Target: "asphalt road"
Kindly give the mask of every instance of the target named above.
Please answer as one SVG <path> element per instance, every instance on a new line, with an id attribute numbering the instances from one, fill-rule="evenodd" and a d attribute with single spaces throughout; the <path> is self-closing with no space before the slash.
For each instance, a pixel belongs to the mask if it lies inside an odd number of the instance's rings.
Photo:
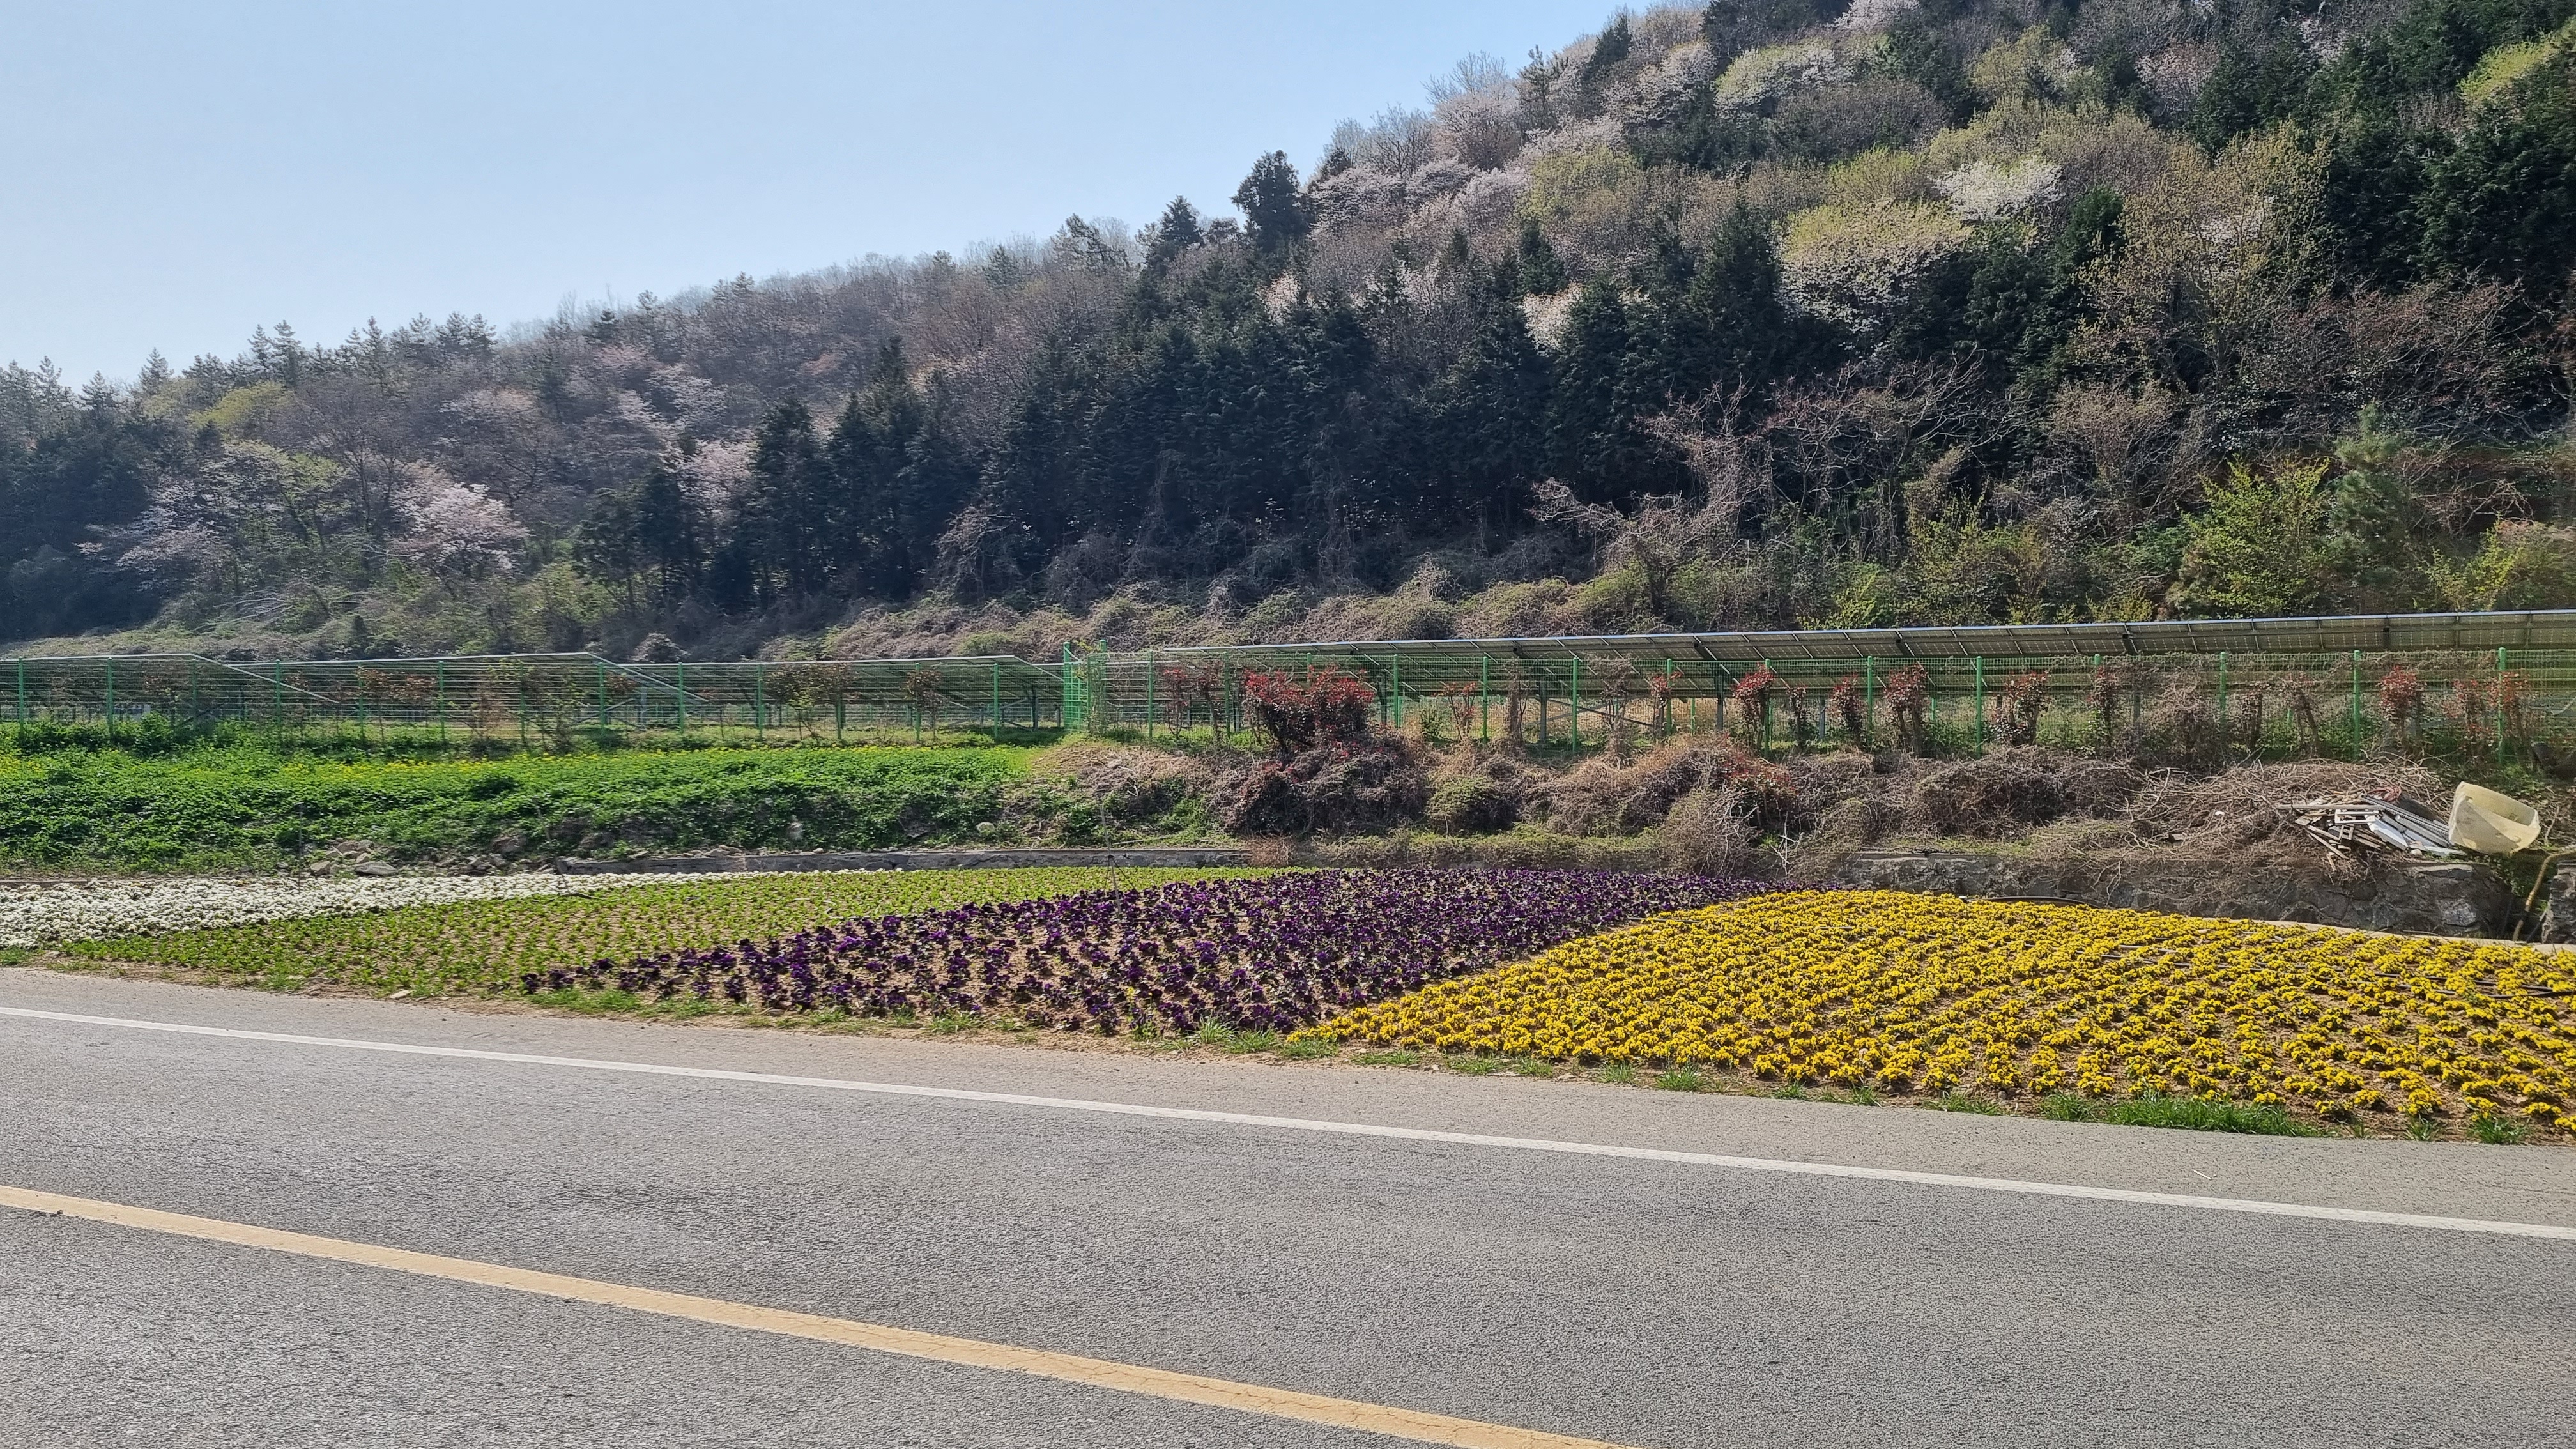
<path id="1" fill-rule="evenodd" d="M 2576 1242 L 1202 1122 L 169 1034 L 0 1015 L 0 1184 L 1238 1380 L 1635 1445 L 2549 1445 L 2576 1443 Z M 0 1207 L 0 1445 L 302 1446 L 1377 1445 L 1368 1434 Z M 2243 1138 L 1453 1075 L 563 1020 L 396 1003 L 289 998 L 0 969 L 0 1006 L 298 1033 L 950 1087 L 2576 1227 L 2576 1154 L 2563 1149 Z"/>

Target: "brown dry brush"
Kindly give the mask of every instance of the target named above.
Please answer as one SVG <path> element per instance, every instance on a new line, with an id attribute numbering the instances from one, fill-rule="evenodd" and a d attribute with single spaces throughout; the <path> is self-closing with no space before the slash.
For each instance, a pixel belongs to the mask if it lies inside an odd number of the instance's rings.
<path id="1" fill-rule="evenodd" d="M 1920 664 L 1910 664 L 1890 675 L 1886 690 L 1886 699 L 1900 746 L 1911 753 L 1922 755 L 1929 753 L 1928 711 L 1930 691 L 1928 671 Z"/>
<path id="2" fill-rule="evenodd" d="M 1867 745 L 1869 703 L 1862 677 L 1847 673 L 1836 681 L 1831 690 L 1830 707 L 1841 732 L 1844 745 L 1854 749 L 1865 749 Z"/>
<path id="3" fill-rule="evenodd" d="M 2207 680 L 2197 663 L 2180 666 L 2167 675 L 2147 719 L 2148 732 L 2165 758 L 2177 764 L 2207 766 L 2222 756 L 2225 742 L 2214 710 Z"/>
<path id="4" fill-rule="evenodd" d="M 1740 679 L 1730 693 L 1737 712 L 1732 731 L 1745 748 L 1759 750 L 1769 729 L 1772 697 L 1780 683 L 1779 677 L 1766 663 Z"/>
<path id="5" fill-rule="evenodd" d="M 2528 756 L 2536 726 L 2535 693 L 2529 675 L 2520 671 L 2503 671 L 2494 676 L 2491 688 L 2491 702 L 2501 729 L 2503 741 L 2521 747 Z"/>
<path id="6" fill-rule="evenodd" d="M 1802 685 L 1787 687 L 1784 696 L 1792 733 L 1794 749 L 1801 754 L 1808 752 L 1814 743 L 1817 733 L 1815 713 L 1811 708 L 1809 688 Z"/>
<path id="7" fill-rule="evenodd" d="M 1997 700 L 2000 736 L 2007 745 L 2030 745 L 2035 744 L 2047 697 L 2048 674 L 2044 671 L 2024 671 L 2006 680 Z"/>
<path id="8" fill-rule="evenodd" d="M 2109 754 L 2117 750 L 2121 739 L 2120 707 L 2126 696 L 2121 670 L 2116 666 L 2100 662 L 2092 671 L 2085 698 L 2095 720 L 2095 748 L 2102 753 Z"/>
<path id="9" fill-rule="evenodd" d="M 2425 687 L 2418 670 L 2404 665 L 2389 667 L 2378 682 L 2378 693 L 2384 725 L 2393 737 L 2392 743 L 2402 746 L 2413 741 L 2420 732 Z"/>
<path id="10" fill-rule="evenodd" d="M 2282 682 L 2285 702 L 2299 756 L 2313 760 L 2322 752 L 2322 738 L 2319 717 L 2319 698 L 2322 691 L 2319 681 L 2304 673 L 2292 673 Z"/>
<path id="11" fill-rule="evenodd" d="M 2491 757 L 2496 743 L 2495 710 L 2491 680 L 2483 674 L 2465 674 L 2452 679 L 2450 696 L 2443 702 L 2442 711 L 2454 731 L 2460 751 L 2472 762 L 2482 764 Z"/>
<path id="12" fill-rule="evenodd" d="M 2226 725 L 2237 756 L 2247 759 L 2259 759 L 2267 723 L 2268 683 L 2262 680 L 2254 680 L 2236 689 L 2228 700 Z"/>

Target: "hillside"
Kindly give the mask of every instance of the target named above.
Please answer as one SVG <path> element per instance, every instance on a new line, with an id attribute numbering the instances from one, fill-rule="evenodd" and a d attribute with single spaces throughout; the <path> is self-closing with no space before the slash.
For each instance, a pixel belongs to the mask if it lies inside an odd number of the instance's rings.
<path id="1" fill-rule="evenodd" d="M 1634 13 L 1516 70 L 1476 57 L 1431 84 L 1426 103 L 1340 126 L 1313 166 L 1259 157 L 1223 215 L 1181 199 L 1140 230 L 1070 218 L 1044 241 L 752 281 L 503 332 L 477 317 L 369 327 L 327 346 L 267 327 L 241 353 L 74 389 L 41 369 L 0 372 L 0 635 L 14 652 L 184 646 L 245 656 L 637 648 L 660 634 L 695 658 L 1053 650 L 1075 636 L 1113 644 L 2576 605 L 2569 282 L 2576 260 L 2576 0 L 2368 0 L 2347 9 L 2254 3 L 1722 0 Z"/>

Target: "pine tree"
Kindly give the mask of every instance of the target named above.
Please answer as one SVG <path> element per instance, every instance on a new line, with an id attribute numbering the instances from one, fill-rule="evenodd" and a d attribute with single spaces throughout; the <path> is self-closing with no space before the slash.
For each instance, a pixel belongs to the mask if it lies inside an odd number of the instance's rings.
<path id="1" fill-rule="evenodd" d="M 1258 250 L 1272 256 L 1283 254 L 1304 239 L 1312 222 L 1300 192 L 1298 172 L 1282 151 L 1275 151 L 1258 159 L 1231 199 L 1244 216 L 1251 239 Z"/>

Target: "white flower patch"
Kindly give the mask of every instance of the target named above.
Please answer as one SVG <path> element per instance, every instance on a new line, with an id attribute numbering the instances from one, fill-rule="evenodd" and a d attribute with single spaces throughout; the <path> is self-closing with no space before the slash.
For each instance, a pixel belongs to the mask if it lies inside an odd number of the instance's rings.
<path id="1" fill-rule="evenodd" d="M 2056 163 L 2032 155 L 2001 166 L 1985 160 L 1974 161 L 1934 180 L 1933 184 L 1961 219 L 1972 224 L 1998 220 L 2055 199 L 2060 193 L 2063 173 Z"/>
<path id="2" fill-rule="evenodd" d="M 1760 48 L 1737 57 L 1717 83 L 1714 94 L 1720 104 L 1750 110 L 1800 89 L 1853 78 L 1851 70 L 1839 60 L 1833 46 L 1824 40 L 1814 40 Z"/>
<path id="3" fill-rule="evenodd" d="M 574 875 L 535 874 L 477 877 L 408 877 L 341 879 L 250 879 L 182 878 L 12 885 L 0 885 L 0 948 L 25 948 L 78 940 L 96 940 L 300 918 L 361 913 L 409 906 L 530 897 L 586 894 L 632 886 L 688 883 L 729 878 L 723 873 Z"/>
<path id="4" fill-rule="evenodd" d="M 1536 344 L 1544 351 L 1554 351 L 1559 345 L 1570 319 L 1571 311 L 1577 297 L 1577 289 L 1570 287 L 1554 295 L 1532 294 L 1521 298 L 1525 321 Z"/>
<path id="5" fill-rule="evenodd" d="M 1843 31 L 1856 34 L 1873 33 L 1885 30 L 1898 18 L 1917 7 L 1919 0 L 1854 0 L 1834 24 Z"/>

